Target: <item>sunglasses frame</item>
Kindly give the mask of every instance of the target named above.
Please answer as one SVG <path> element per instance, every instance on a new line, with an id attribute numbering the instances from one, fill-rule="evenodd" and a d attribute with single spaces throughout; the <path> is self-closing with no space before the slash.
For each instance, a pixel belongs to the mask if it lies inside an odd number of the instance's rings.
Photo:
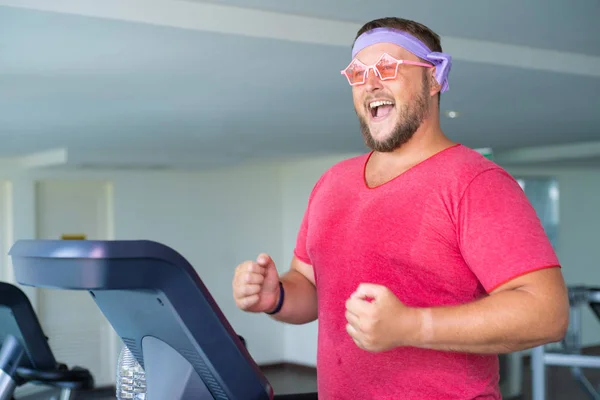
<path id="1" fill-rule="evenodd" d="M 368 73 L 372 69 L 375 75 L 382 81 L 387 80 L 395 79 L 397 77 L 398 69 L 399 65 L 403 64 L 410 65 L 419 66 L 429 68 L 433 68 L 433 65 L 420 62 L 405 60 L 398 59 L 384 52 L 375 64 L 367 65 L 361 62 L 358 58 L 354 58 L 344 70 L 340 71 L 341 74 L 345 76 L 351 86 L 355 86 L 364 84 L 367 80 Z M 382 78 L 376 66 L 385 58 L 396 63 L 395 67 L 394 76 Z M 362 81 L 352 83 L 348 73 L 347 74 L 348 69 L 357 63 L 365 68 L 363 74 Z"/>

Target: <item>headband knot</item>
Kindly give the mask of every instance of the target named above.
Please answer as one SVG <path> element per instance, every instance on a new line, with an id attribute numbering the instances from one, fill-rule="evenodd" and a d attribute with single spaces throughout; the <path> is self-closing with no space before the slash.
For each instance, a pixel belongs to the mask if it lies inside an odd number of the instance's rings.
<path id="1" fill-rule="evenodd" d="M 436 68 L 435 76 L 438 83 L 442 86 L 441 91 L 443 93 L 449 89 L 448 78 L 452 63 L 452 57 L 448 54 L 440 52 L 433 52 L 421 41 L 415 37 L 405 32 L 389 28 L 376 28 L 360 35 L 355 42 L 352 51 L 352 58 L 354 58 L 358 52 L 371 45 L 378 43 L 390 43 L 402 47 L 416 56 L 433 64 Z"/>

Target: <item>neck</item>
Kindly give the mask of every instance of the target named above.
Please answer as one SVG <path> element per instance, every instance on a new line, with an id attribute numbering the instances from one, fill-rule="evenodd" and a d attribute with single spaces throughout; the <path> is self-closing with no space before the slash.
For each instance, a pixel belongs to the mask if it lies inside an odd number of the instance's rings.
<path id="1" fill-rule="evenodd" d="M 416 164 L 442 150 L 455 144 L 443 132 L 439 124 L 439 118 L 434 112 L 435 118 L 426 118 L 410 140 L 398 148 L 391 152 L 374 152 L 374 156 L 380 161 L 394 163 L 401 163 L 404 165 L 409 165 Z"/>

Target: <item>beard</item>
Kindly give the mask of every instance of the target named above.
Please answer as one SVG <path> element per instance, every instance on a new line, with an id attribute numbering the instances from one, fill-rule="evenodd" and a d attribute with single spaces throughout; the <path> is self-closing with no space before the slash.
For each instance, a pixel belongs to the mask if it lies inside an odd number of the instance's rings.
<path id="1" fill-rule="evenodd" d="M 406 104 L 395 110 L 399 118 L 389 137 L 383 140 L 378 140 L 374 138 L 369 127 L 368 118 L 357 113 L 361 132 L 367 147 L 378 152 L 391 152 L 408 142 L 413 136 L 421 125 L 428 112 L 428 83 L 427 78 L 424 73 L 422 85 L 422 90 L 412 103 Z M 396 103 L 395 108 L 400 106 Z"/>

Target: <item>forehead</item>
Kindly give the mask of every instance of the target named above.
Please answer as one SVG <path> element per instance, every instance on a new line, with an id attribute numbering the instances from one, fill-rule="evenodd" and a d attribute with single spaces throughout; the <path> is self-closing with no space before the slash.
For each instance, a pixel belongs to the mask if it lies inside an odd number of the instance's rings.
<path id="1" fill-rule="evenodd" d="M 389 43 L 376 43 L 361 50 L 356 56 L 357 59 L 363 63 L 369 65 L 377 62 L 383 53 L 386 53 L 397 59 L 412 60 L 416 61 L 418 58 L 405 49 L 397 45 Z"/>

